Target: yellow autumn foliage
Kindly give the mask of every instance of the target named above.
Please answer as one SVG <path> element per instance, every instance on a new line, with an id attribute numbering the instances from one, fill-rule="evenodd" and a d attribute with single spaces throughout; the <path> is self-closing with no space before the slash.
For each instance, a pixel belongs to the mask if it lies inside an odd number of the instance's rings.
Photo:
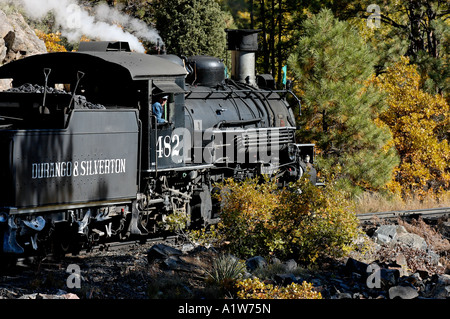
<path id="1" fill-rule="evenodd" d="M 48 52 L 65 52 L 67 51 L 65 47 L 64 46 L 60 44 L 61 40 L 60 35 L 61 37 L 61 32 L 53 33 L 48 33 L 48 34 L 40 30 L 36 29 L 35 32 L 39 39 L 41 39 L 45 44 Z"/>
<path id="2" fill-rule="evenodd" d="M 390 186 L 401 190 L 404 196 L 416 195 L 422 197 L 431 190 L 438 193 L 442 190 L 450 188 L 450 148 L 446 139 L 440 139 L 438 134 L 450 121 L 449 106 L 444 98 L 440 95 L 431 95 L 420 88 L 421 78 L 415 65 L 410 64 L 408 58 L 402 56 L 402 59 L 377 78 L 377 84 L 388 94 L 387 99 L 389 107 L 379 118 L 389 126 L 393 135 L 396 148 L 401 158 L 401 163 L 395 170 L 396 182 Z"/>
<path id="3" fill-rule="evenodd" d="M 239 290 L 237 293 L 238 298 L 243 299 L 322 299 L 321 293 L 314 290 L 314 288 L 311 283 L 303 282 L 302 284 L 292 283 L 285 287 L 278 286 L 264 283 L 260 279 L 256 278 L 252 279 L 248 278 L 243 280 L 238 280 L 236 285 Z"/>
<path id="4" fill-rule="evenodd" d="M 221 202 L 221 220 L 218 226 L 218 230 L 223 236 L 233 254 L 244 257 L 259 255 L 264 256 L 275 255 L 281 258 L 289 257 L 309 263 L 313 263 L 326 256 L 342 257 L 354 248 L 354 241 L 358 235 L 358 222 L 351 203 L 346 199 L 345 194 L 334 188 L 333 182 L 321 189 L 315 186 L 304 176 L 288 188 L 278 189 L 276 181 L 267 179 L 262 182 L 255 179 L 240 182 L 233 180 L 228 180 L 219 186 L 222 190 L 218 198 Z"/>

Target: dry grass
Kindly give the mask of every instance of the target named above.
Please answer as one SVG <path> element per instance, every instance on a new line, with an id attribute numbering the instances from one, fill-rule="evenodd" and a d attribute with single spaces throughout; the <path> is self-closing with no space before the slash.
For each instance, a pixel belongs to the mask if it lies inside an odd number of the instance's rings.
<path id="1" fill-rule="evenodd" d="M 413 233 L 418 235 L 425 239 L 428 246 L 432 248 L 435 252 L 440 253 L 446 252 L 450 250 L 450 242 L 446 239 L 436 230 L 429 225 L 424 222 L 420 217 L 418 220 L 413 220 L 409 223 L 399 219 L 398 224 L 404 226 L 409 233 Z"/>
<path id="2" fill-rule="evenodd" d="M 357 214 L 377 212 L 383 212 L 405 210 L 423 209 L 443 207 L 450 207 L 450 191 L 447 192 L 443 193 L 438 197 L 434 196 L 428 196 L 423 199 L 412 198 L 404 200 L 398 196 L 399 197 L 388 198 L 378 193 L 371 193 L 367 192 L 357 198 L 356 203 Z"/>

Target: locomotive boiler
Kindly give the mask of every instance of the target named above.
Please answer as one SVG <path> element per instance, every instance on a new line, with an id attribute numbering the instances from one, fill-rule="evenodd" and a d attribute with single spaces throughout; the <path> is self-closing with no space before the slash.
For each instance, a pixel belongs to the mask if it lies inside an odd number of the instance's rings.
<path id="1" fill-rule="evenodd" d="M 255 75 L 255 56 L 257 49 L 257 30 L 227 30 L 228 49 L 232 51 L 232 77 L 226 78 L 224 64 L 220 59 L 207 56 L 179 57 L 171 55 L 150 55 L 131 52 L 126 42 L 82 42 L 78 52 L 51 53 L 32 56 L 0 67 L 0 79 L 11 80 L 11 88 L 0 93 L 0 258 L 30 254 L 75 252 L 106 241 L 139 238 L 165 229 L 165 223 L 172 215 L 183 216 L 189 226 L 203 226 L 217 221 L 219 209 L 212 195 L 219 190 L 214 184 L 228 178 L 243 179 L 268 174 L 284 185 L 308 173 L 312 182 L 316 183 L 314 164 L 314 145 L 295 143 L 295 113 L 300 111 L 299 99 L 288 89 L 276 90 L 271 75 Z M 166 97 L 161 119 L 157 118 L 151 106 L 162 97 Z"/>

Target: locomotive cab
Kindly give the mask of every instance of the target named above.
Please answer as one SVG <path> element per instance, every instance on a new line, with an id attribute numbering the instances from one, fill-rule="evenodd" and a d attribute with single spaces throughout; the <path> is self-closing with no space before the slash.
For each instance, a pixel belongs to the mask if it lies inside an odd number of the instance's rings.
<path id="1" fill-rule="evenodd" d="M 149 139 L 149 144 L 154 146 L 148 153 L 149 157 L 144 169 L 148 173 L 156 173 L 159 171 L 166 171 L 184 165 L 184 161 L 181 155 L 184 132 L 177 133 L 176 129 L 185 127 L 184 110 L 184 76 L 174 81 L 160 80 L 156 79 L 149 81 L 152 89 L 149 113 L 148 135 Z M 166 102 L 162 107 L 162 116 L 159 121 L 152 107 L 155 103 L 159 103 L 162 98 L 166 98 Z"/>

